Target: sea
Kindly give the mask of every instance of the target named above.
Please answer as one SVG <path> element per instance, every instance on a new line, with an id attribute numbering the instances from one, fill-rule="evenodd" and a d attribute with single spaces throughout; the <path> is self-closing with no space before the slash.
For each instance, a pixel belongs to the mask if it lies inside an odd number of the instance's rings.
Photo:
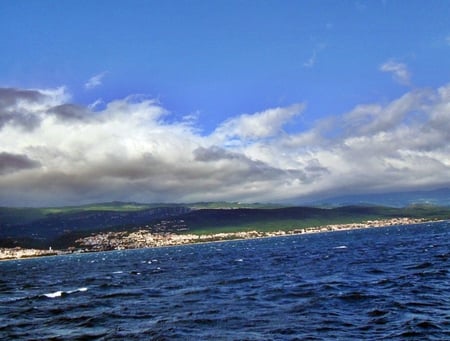
<path id="1" fill-rule="evenodd" d="M 450 340 L 450 225 L 449 221 L 423 224 L 246 240 L 157 248 L 79 254 L 0 262 L 0 339 L 7 340 L 293 340 Z"/>

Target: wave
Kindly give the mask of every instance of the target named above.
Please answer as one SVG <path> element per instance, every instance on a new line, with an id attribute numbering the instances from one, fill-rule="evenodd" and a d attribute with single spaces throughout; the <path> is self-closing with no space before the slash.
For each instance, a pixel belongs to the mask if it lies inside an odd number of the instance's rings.
<path id="1" fill-rule="evenodd" d="M 86 287 L 82 287 L 74 290 L 64 291 L 61 290 L 49 293 L 35 295 L 25 296 L 14 297 L 1 300 L 0 299 L 0 304 L 7 304 L 26 300 L 30 300 L 42 298 L 52 298 L 63 297 L 72 294 L 80 292 L 84 292 L 88 290 L 88 288 Z"/>
<path id="2" fill-rule="evenodd" d="M 58 291 L 50 293 L 47 293 L 42 295 L 43 297 L 52 298 L 62 297 L 79 292 L 84 292 L 88 290 L 88 288 L 84 287 L 73 290 L 67 291 Z"/>

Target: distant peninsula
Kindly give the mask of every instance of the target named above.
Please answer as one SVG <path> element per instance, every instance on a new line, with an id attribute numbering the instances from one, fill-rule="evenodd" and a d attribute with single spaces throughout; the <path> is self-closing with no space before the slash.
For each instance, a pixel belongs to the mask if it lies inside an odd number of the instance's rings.
<path id="1" fill-rule="evenodd" d="M 450 207 L 445 207 L 430 205 L 413 205 L 401 208 L 380 206 L 346 206 L 329 208 L 319 207 L 287 206 L 265 204 L 219 203 L 171 204 L 147 204 L 115 202 L 80 206 L 53 208 L 0 208 L 0 260 L 55 255 L 76 252 L 90 252 L 168 246 L 207 242 L 303 234 L 421 223 L 427 221 L 450 219 Z"/>
<path id="2" fill-rule="evenodd" d="M 322 226 L 289 230 L 285 231 L 281 230 L 271 232 L 254 230 L 250 231 L 232 232 L 227 232 L 208 234 L 188 234 L 166 233 L 153 233 L 148 230 L 141 230 L 134 232 L 110 232 L 94 234 L 88 237 L 81 238 L 75 241 L 77 247 L 70 247 L 65 250 L 56 250 L 24 249 L 20 247 L 10 248 L 0 248 L 0 260 L 6 260 L 58 255 L 66 254 L 76 252 L 93 252 L 158 247 L 173 246 L 200 243 L 272 237 L 338 231 L 391 226 L 423 223 L 425 220 L 421 218 L 393 218 L 388 219 L 368 221 L 360 223 L 342 224 L 334 224 Z"/>

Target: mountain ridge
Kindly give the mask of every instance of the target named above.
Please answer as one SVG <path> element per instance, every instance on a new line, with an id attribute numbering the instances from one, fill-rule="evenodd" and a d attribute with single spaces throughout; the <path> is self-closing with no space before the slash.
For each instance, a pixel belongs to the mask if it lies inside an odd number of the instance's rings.
<path id="1" fill-rule="evenodd" d="M 380 193 L 362 194 L 354 194 L 335 196 L 309 201 L 296 202 L 302 204 L 323 207 L 333 207 L 353 205 L 377 205 L 393 207 L 403 207 L 420 204 L 423 204 L 439 206 L 450 206 L 450 188 L 446 187 L 429 190 L 400 191 Z"/>
<path id="2" fill-rule="evenodd" d="M 151 208 L 151 204 L 116 203 L 110 205 L 100 204 L 80 207 L 60 208 L 45 208 L 41 210 L 33 208 L 0 208 L 0 247 L 26 247 L 47 248 L 51 246 L 62 248 L 72 247 L 76 239 L 99 233 L 123 231 L 130 232 L 144 229 L 156 233 L 195 233 L 204 234 L 255 230 L 264 231 L 287 230 L 300 227 L 305 228 L 335 223 L 354 223 L 368 220 L 401 217 L 436 219 L 450 219 L 450 208 L 428 205 L 419 205 L 401 208 L 370 205 L 370 206 L 353 205 L 330 208 L 301 206 L 276 206 L 261 204 L 219 203 L 205 203 L 186 206 L 175 204 L 164 206 L 156 205 Z"/>

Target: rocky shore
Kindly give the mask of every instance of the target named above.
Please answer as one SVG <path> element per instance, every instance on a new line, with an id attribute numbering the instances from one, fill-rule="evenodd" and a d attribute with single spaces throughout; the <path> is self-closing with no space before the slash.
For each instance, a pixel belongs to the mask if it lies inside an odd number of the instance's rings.
<path id="1" fill-rule="evenodd" d="M 145 228 L 135 232 L 113 232 L 101 233 L 76 240 L 77 245 L 68 251 L 54 250 L 45 250 L 12 248 L 14 249 L 0 248 L 0 260 L 15 259 L 63 254 L 70 252 L 89 252 L 143 248 L 169 246 L 240 239 L 249 239 L 291 235 L 360 229 L 412 224 L 426 222 L 423 218 L 394 218 L 388 219 L 366 221 L 361 223 L 341 224 L 333 224 L 314 227 L 302 228 L 294 229 L 286 231 L 281 230 L 268 232 L 254 230 L 250 231 L 210 234 L 200 235 L 196 234 L 160 233 L 153 233 Z"/>

